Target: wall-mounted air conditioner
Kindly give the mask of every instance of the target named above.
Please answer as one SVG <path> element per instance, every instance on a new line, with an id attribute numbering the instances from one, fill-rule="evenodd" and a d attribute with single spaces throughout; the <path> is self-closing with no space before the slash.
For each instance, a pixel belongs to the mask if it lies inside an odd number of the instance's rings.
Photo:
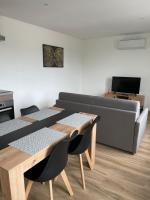
<path id="1" fill-rule="evenodd" d="M 121 50 L 134 49 L 142 49 L 146 47 L 146 39 L 125 39 L 127 40 L 122 40 L 118 41 L 118 43 L 117 48 Z"/>
<path id="2" fill-rule="evenodd" d="M 5 41 L 5 36 L 2 36 L 0 33 L 0 42 L 3 41 Z"/>

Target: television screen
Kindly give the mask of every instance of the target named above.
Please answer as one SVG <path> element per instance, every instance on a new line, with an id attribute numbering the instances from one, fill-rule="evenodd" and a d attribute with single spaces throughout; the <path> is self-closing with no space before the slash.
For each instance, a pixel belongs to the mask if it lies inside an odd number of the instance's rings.
<path id="1" fill-rule="evenodd" d="M 141 78 L 137 77 L 119 77 L 116 76 L 112 77 L 112 91 L 115 92 L 128 93 L 139 94 L 140 86 Z"/>

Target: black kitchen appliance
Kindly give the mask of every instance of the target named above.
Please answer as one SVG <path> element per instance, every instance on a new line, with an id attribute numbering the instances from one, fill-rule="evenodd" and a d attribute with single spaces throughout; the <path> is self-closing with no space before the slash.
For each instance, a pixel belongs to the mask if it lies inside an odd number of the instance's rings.
<path id="1" fill-rule="evenodd" d="M 13 96 L 13 92 L 10 91 L 0 90 L 0 123 L 13 119 L 14 119 L 14 105 Z"/>

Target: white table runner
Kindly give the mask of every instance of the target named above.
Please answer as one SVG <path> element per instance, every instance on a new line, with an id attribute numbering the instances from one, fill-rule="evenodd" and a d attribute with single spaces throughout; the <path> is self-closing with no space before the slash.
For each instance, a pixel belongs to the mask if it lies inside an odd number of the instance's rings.
<path id="1" fill-rule="evenodd" d="M 57 121 L 57 123 L 70 126 L 73 127 L 78 128 L 82 126 L 86 123 L 90 122 L 92 119 L 92 117 L 90 116 L 78 113 L 75 113 L 61 120 Z"/>
<path id="2" fill-rule="evenodd" d="M 14 120 L 5 121 L 7 122 L 0 123 L 0 136 L 2 136 L 14 131 L 22 128 L 31 124 L 32 123 L 28 122 L 18 119 L 12 119 Z"/>
<path id="3" fill-rule="evenodd" d="M 37 120 L 42 120 L 55 115 L 61 112 L 62 111 L 52 110 L 54 109 L 45 108 L 47 109 L 43 109 L 41 110 L 25 116 L 27 116 L 27 117 Z"/>
<path id="4" fill-rule="evenodd" d="M 22 151 L 31 155 L 33 155 L 40 151 L 41 150 L 47 147 L 64 138 L 65 134 L 61 132 L 53 130 L 54 129 L 47 128 L 43 128 L 39 130 L 35 132 L 34 132 L 31 134 L 19 139 L 15 141 L 10 143 L 9 145 L 18 149 Z"/>

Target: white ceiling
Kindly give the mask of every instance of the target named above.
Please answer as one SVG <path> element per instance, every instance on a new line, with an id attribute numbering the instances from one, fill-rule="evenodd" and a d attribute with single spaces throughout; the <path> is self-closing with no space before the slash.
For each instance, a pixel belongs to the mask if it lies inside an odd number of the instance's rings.
<path id="1" fill-rule="evenodd" d="M 82 39 L 91 38 L 108 35 L 128 34 L 133 33 L 137 33 L 150 32 L 150 0 L 0 0 L 0 14 L 5 16 L 15 18 L 22 21 L 37 25 L 53 30 L 74 36 Z M 43 4 L 49 4 L 46 6 Z"/>

